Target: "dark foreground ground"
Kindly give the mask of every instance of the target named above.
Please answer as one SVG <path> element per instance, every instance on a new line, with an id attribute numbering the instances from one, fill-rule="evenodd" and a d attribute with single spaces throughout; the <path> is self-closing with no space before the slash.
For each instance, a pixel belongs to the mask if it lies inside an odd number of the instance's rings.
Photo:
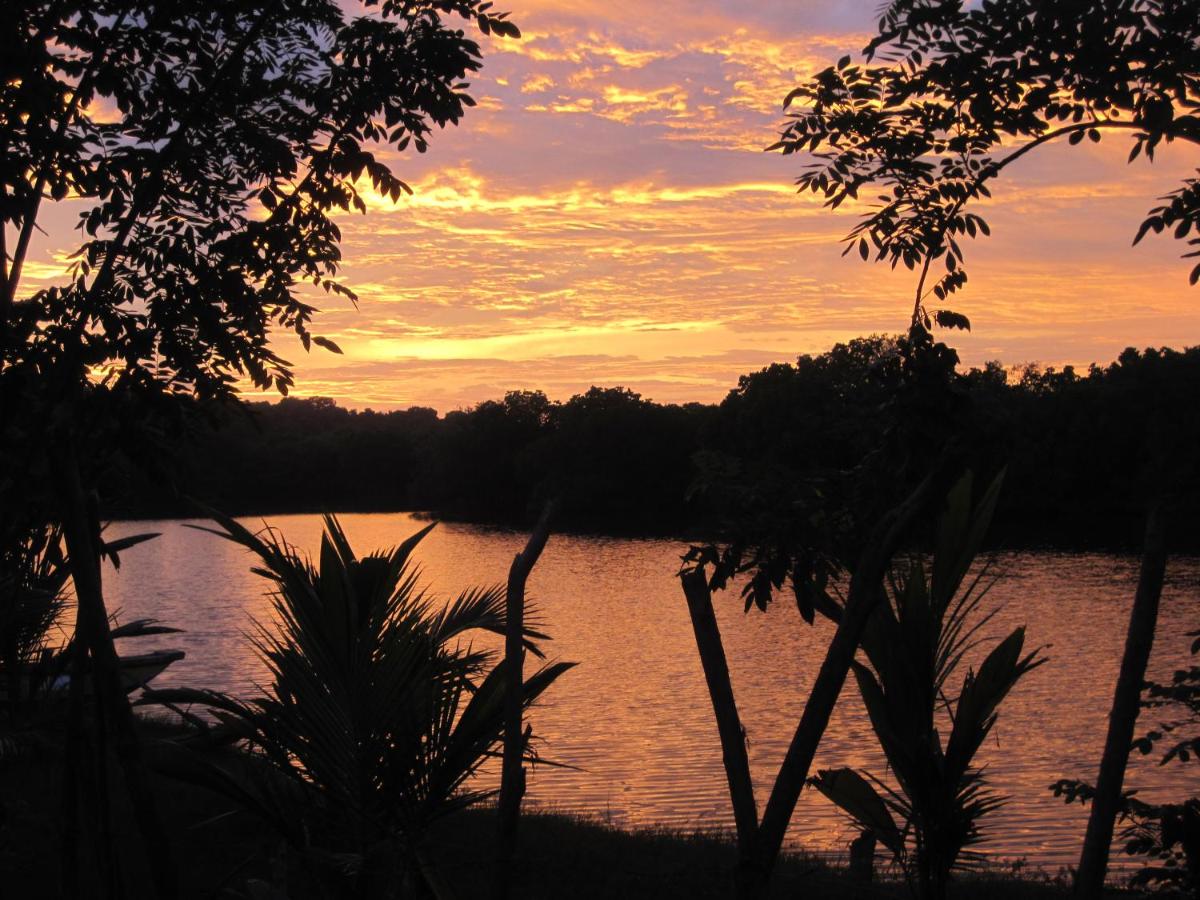
<path id="1" fill-rule="evenodd" d="M 601 823 L 558 814 L 533 813 L 523 817 L 513 897 L 580 900 L 729 898 L 734 854 L 731 843 L 716 837 L 655 830 L 628 833 Z M 280 898 L 278 894 L 256 894 L 247 886 L 250 879 L 278 880 L 280 844 L 263 824 L 243 813 L 231 812 L 227 802 L 204 790 L 156 778 L 156 791 L 181 877 L 181 898 L 200 900 L 223 898 Z M 59 817 L 63 778 L 61 757 L 51 747 L 30 757 L 6 761 L 0 753 L 0 898 L 62 898 Z M 492 812 L 487 809 L 462 813 L 444 822 L 432 845 L 437 864 L 457 899 L 489 897 L 494 838 Z M 797 854 L 782 861 L 771 897 L 819 900 L 911 897 L 902 884 L 893 883 L 862 884 L 837 867 Z M 950 896 L 975 900 L 1069 897 L 1067 886 L 1046 878 L 1019 878 L 998 873 L 963 878 Z M 112 799 L 117 826 L 111 837 L 123 861 L 121 896 L 131 900 L 152 896 L 144 884 L 142 851 L 131 837 L 131 822 L 114 777 Z M 290 900 L 308 898 L 303 877 L 292 872 Z M 93 884 L 83 884 L 78 897 L 99 896 Z"/>

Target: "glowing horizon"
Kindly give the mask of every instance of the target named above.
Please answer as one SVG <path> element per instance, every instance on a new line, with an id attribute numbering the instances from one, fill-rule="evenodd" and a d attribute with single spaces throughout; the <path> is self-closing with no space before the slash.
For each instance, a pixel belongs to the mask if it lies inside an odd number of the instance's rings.
<path id="1" fill-rule="evenodd" d="M 276 350 L 296 364 L 296 396 L 328 396 L 349 407 L 433 406 L 443 412 L 519 389 L 540 389 L 559 400 L 595 384 L 626 386 L 660 402 L 718 401 L 743 373 L 861 335 L 902 330 L 907 320 L 914 275 L 842 256 L 841 238 L 856 218 L 853 207 L 831 213 L 791 186 L 805 160 L 763 152 L 783 119 L 779 103 L 800 80 L 864 44 L 874 25 L 868 4 L 835 2 L 661 3 L 652 18 L 631 2 L 513 0 L 507 7 L 525 34 L 521 41 L 484 39 L 484 70 L 471 88 L 477 103 L 459 128 L 437 134 L 427 155 L 395 158 L 396 171 L 416 192 L 398 203 L 370 197 L 368 216 L 343 216 L 344 281 L 361 295 L 358 307 L 325 297 L 315 330 L 339 343 L 346 355 L 304 351 L 287 335 L 276 340 Z M 1187 151 L 1164 146 L 1156 163 L 1125 165 L 1128 146 L 1107 137 L 1102 143 L 1039 150 L 997 183 L 994 200 L 978 210 L 990 220 L 994 236 L 966 247 L 971 281 L 955 306 L 971 318 L 975 331 L 950 337 L 966 364 L 1082 364 L 1111 361 L 1125 347 L 1200 344 L 1200 293 L 1188 285 L 1182 244 L 1163 236 L 1129 247 L 1144 212 L 1196 165 Z M 55 282 L 78 240 L 68 204 L 61 204 L 27 268 L 27 290 Z"/>

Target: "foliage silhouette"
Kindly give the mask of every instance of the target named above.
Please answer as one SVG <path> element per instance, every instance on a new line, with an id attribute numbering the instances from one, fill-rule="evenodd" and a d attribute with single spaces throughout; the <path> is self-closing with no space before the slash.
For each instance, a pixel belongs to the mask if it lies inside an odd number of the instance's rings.
<path id="1" fill-rule="evenodd" d="M 711 600 L 710 581 L 703 562 L 695 562 L 695 552 L 685 555 L 681 578 L 718 727 L 729 790 L 737 825 L 739 860 L 736 880 L 738 897 L 750 900 L 765 896 L 781 853 L 787 828 L 810 773 L 818 747 L 882 595 L 882 583 L 895 556 L 910 546 L 923 521 L 948 494 L 964 473 L 962 450 L 948 448 L 924 480 L 904 500 L 881 516 L 865 541 L 852 568 L 844 602 L 840 603 L 824 592 L 816 608 L 836 625 L 771 789 L 762 817 L 758 818 L 741 728 Z M 995 503 L 985 495 L 979 503 Z"/>
<path id="2" fill-rule="evenodd" d="M 577 410 L 567 423 L 560 403 L 544 399 L 544 411 L 534 423 L 499 400 L 440 417 L 431 409 L 353 411 L 321 398 L 250 404 L 211 427 L 202 424 L 167 445 L 177 463 L 172 491 L 127 464 L 111 471 L 104 493 L 108 514 L 161 517 L 194 512 L 184 495 L 239 513 L 406 510 L 430 510 L 439 516 L 520 528 L 538 512 L 532 501 L 566 487 L 557 518 L 563 529 L 621 534 L 669 534 L 742 540 L 742 565 L 769 551 L 774 522 L 800 529 L 790 512 L 820 477 L 832 502 L 850 503 L 853 485 L 835 477 L 855 468 L 883 441 L 893 339 L 872 336 L 745 375 L 720 404 L 676 406 L 625 403 L 619 416 L 595 407 Z M 997 454 L 1007 458 L 1009 473 L 990 536 L 991 546 L 1129 549 L 1140 542 L 1145 484 L 1136 474 L 1144 452 L 1140 436 L 1158 402 L 1178 429 L 1180 448 L 1200 440 L 1200 350 L 1130 350 L 1108 365 L 1061 370 L 1030 365 L 1009 370 L 995 362 L 956 374 L 955 382 L 982 419 L 995 423 Z M 1178 522 L 1200 511 L 1200 473 L 1182 453 L 1175 474 Z M 1177 547 L 1194 547 L 1195 530 L 1180 526 L 1171 532 Z"/>
<path id="3" fill-rule="evenodd" d="M 858 442 L 862 452 L 839 467 L 830 466 L 809 470 L 799 478 L 785 467 L 753 468 L 740 473 L 735 463 L 729 475 L 718 469 L 703 474 L 702 487 L 728 498 L 739 512 L 722 533 L 723 542 L 691 547 L 688 559 L 712 564 L 711 586 L 718 590 L 737 574 L 751 573 L 742 590 L 748 610 L 752 602 L 763 610 L 777 591 L 788 585 L 804 618 L 811 624 L 817 605 L 830 602 L 827 593 L 832 577 L 853 567 L 877 522 L 902 503 L 931 473 L 945 453 L 973 445 L 982 465 L 994 465 L 979 449 L 995 442 L 984 441 L 984 422 L 973 416 L 954 371 L 959 357 L 924 329 L 914 328 L 904 337 L 857 339 L 831 352 L 832 396 L 846 395 L 848 384 L 859 383 L 871 399 L 869 439 Z M 839 418 L 834 405 L 831 418 Z"/>
<path id="4" fill-rule="evenodd" d="M 254 570 L 272 583 L 273 624 L 258 623 L 252 643 L 271 674 L 262 696 L 244 700 L 205 691 L 181 689 L 148 692 L 147 703 L 206 704 L 225 728 L 248 743 L 257 758 L 244 766 L 221 767 L 198 753 L 176 750 L 159 760 L 165 771 L 208 786 L 263 817 L 290 843 L 331 896 L 388 897 L 402 885 L 424 885 L 438 894 L 441 876 L 431 866 L 424 841 L 431 824 L 450 813 L 492 797 L 495 792 L 473 784 L 480 767 L 498 753 L 504 726 L 505 664 L 471 642 L 473 632 L 504 633 L 506 612 L 503 588 L 471 589 L 443 607 L 419 588 L 410 553 L 434 525 L 417 532 L 394 549 L 356 557 L 336 517 L 326 516 L 318 566 L 305 559 L 275 531 L 255 535 L 230 518 L 219 516 L 217 534 L 252 550 L 260 562 Z M 572 664 L 547 663 L 524 679 L 523 702 L 528 706 Z M 526 648 L 539 657 L 544 634 L 525 628 Z M 524 754 L 534 760 L 527 738 Z"/>
<path id="5" fill-rule="evenodd" d="M 268 343 L 272 328 L 295 331 L 304 346 L 338 347 L 310 330 L 315 295 L 355 296 L 339 280 L 339 211 L 366 211 L 365 187 L 393 200 L 408 189 L 372 147 L 425 150 L 433 128 L 457 123 L 471 102 L 463 78 L 480 67 L 480 47 L 455 25 L 466 20 L 486 33 L 516 37 L 517 28 L 480 0 L 371 1 L 348 8 L 331 0 L 280 0 L 255 6 L 231 1 L 137 2 L 25 3 L 6 14 L 1 105 L 6 123 L 0 182 L 0 464 L 27 477 L 0 481 L 0 504 L 24 511 L 26 531 L 54 521 L 63 524 L 78 604 L 76 652 L 90 655 L 97 689 L 114 724 L 115 744 L 161 896 L 177 894 L 170 855 L 145 778 L 139 743 L 120 686 L 100 578 L 98 517 L 89 496 L 101 470 L 119 447 L 152 465 L 156 417 L 172 418 L 181 399 L 233 398 L 238 377 L 286 392 L 292 381 L 290 366 Z M 21 295 L 31 239 L 49 206 L 69 198 L 78 209 L 81 242 L 61 283 Z M 67 840 L 62 864 L 66 894 L 79 893 L 78 855 Z M 103 862 L 112 873 L 101 891 L 121 893 L 119 866 Z"/>
<path id="6" fill-rule="evenodd" d="M 1153 803 L 1141 800 L 1132 789 L 1121 797 L 1122 840 L 1127 854 L 1152 860 L 1133 876 L 1132 883 L 1193 895 L 1200 891 L 1200 796 L 1169 803 Z M 1194 732 L 1200 724 L 1200 666 L 1192 665 L 1175 671 L 1168 682 L 1149 681 L 1144 685 L 1142 708 L 1172 715 L 1134 742 L 1134 748 L 1144 755 L 1161 752 L 1160 765 L 1200 763 L 1200 734 Z M 1063 797 L 1066 802 L 1091 802 L 1096 788 L 1083 781 L 1063 779 L 1050 786 L 1055 795 Z M 1189 633 L 1192 655 L 1200 653 L 1200 631 Z"/>
<path id="7" fill-rule="evenodd" d="M 808 104 L 795 111 L 772 150 L 815 153 L 816 159 L 798 179 L 799 190 L 823 194 L 830 209 L 859 196 L 860 190 L 880 191 L 877 206 L 848 234 L 846 251 L 919 270 L 911 316 L 910 338 L 929 333 L 933 327 L 970 328 L 969 319 L 952 309 L 926 307 L 930 293 L 941 303 L 967 282 L 959 239 L 989 233 L 987 221 L 966 208 L 970 201 L 990 195 L 989 183 L 1010 165 L 1054 139 L 1099 141 L 1106 129 L 1132 132 L 1131 162 L 1144 152 L 1150 160 L 1163 141 L 1200 141 L 1200 21 L 1194 3 L 1177 0 L 1111 0 L 1044 3 L 1039 0 L 993 0 L 977 5 L 955 0 L 893 0 L 884 7 L 878 34 L 864 50 L 861 66 L 846 56 L 785 97 L 785 108 L 800 97 Z M 1137 709 L 1137 694 L 1153 639 L 1165 556 L 1163 500 L 1173 488 L 1161 463 L 1166 446 L 1179 446 L 1161 414 L 1145 435 L 1146 456 L 1155 461 L 1139 468 L 1156 483 L 1149 492 L 1143 562 L 1076 883 L 1080 897 L 1099 898 Z M 1188 179 L 1140 225 L 1133 241 L 1173 226 L 1175 238 L 1184 240 L 1200 221 L 1200 179 Z M 946 270 L 926 289 L 932 266 L 940 260 Z M 1190 282 L 1200 280 L 1199 264 L 1191 271 Z"/>
<path id="8" fill-rule="evenodd" d="M 392 200 L 410 190 L 370 148 L 376 144 L 425 151 L 433 128 L 458 123 L 471 101 L 462 79 L 480 67 L 480 48 L 445 17 L 466 19 L 498 35 L 517 35 L 515 26 L 476 0 L 367 4 L 345 11 L 335 3 L 282 0 L 260 8 L 235 3 L 107 4 L 26 4 L 8 25 L 22 52 L 5 56 L 14 70 L 5 93 L 6 121 L 22 122 L 5 145 L 3 220 L 19 231 L 10 266 L 5 262 L 4 320 L 10 332 L 5 362 L 63 372 L 87 385 L 87 370 L 111 370 L 117 382 L 202 396 L 229 395 L 236 375 L 284 390 L 293 382 L 289 367 L 266 343 L 271 325 L 295 331 L 303 343 L 337 348 L 308 332 L 314 309 L 302 286 L 354 298 L 337 280 L 340 231 L 332 217 L 334 211 L 366 211 L 365 186 Z M 22 267 L 43 197 L 82 199 L 79 226 L 84 240 L 67 283 L 17 299 Z"/>
<path id="9" fill-rule="evenodd" d="M 990 196 L 990 183 L 1007 167 L 1051 140 L 1099 142 L 1105 130 L 1130 133 L 1130 162 L 1143 153 L 1152 161 L 1156 147 L 1175 140 L 1200 143 L 1200 18 L 1187 0 L 1111 0 L 1044 3 L 1039 0 L 993 0 L 977 5 L 955 0 L 893 0 L 884 7 L 877 34 L 862 52 L 865 61 L 854 64 L 849 54 L 788 94 L 783 106 L 795 108 L 773 149 L 816 156 L 797 181 L 800 190 L 823 195 L 831 209 L 869 192 L 878 203 L 846 237 L 846 252 L 920 270 L 912 313 L 912 325 L 970 328 L 969 320 L 958 311 L 926 307 L 931 294 L 940 304 L 966 283 L 961 239 L 991 233 L 986 220 L 965 208 L 970 201 Z M 1200 223 L 1200 180 L 1188 178 L 1143 220 L 1134 240 L 1172 228 L 1176 239 L 1186 239 Z M 1194 266 L 1189 281 L 1200 281 L 1200 265 Z M 1193 236 L 1188 245 L 1200 248 L 1200 236 Z M 946 271 L 930 272 L 939 260 Z"/>
<path id="10" fill-rule="evenodd" d="M 0 665 L 5 677 L 7 725 L 11 728 L 20 727 L 29 707 L 34 702 L 51 675 L 51 668 L 43 664 L 50 649 L 48 636 L 64 612 L 69 571 L 63 551 L 61 530 L 52 526 L 44 526 L 29 533 L 22 539 L 4 548 L 6 554 L 0 561 Z"/>
<path id="11" fill-rule="evenodd" d="M 971 480 L 968 476 L 953 489 L 940 523 L 931 567 L 920 556 L 896 563 L 886 582 L 887 602 L 877 608 L 860 642 L 869 665 L 855 661 L 854 674 L 873 727 L 883 749 L 896 788 L 877 775 L 866 775 L 849 768 L 823 770 L 811 783 L 891 851 L 920 897 L 932 900 L 945 897 L 950 872 L 975 860 L 969 848 L 983 839 L 979 821 L 1002 804 L 1002 799 L 988 789 L 983 771 L 973 765 L 973 757 L 996 723 L 1000 703 L 1019 680 L 1046 660 L 1035 651 L 1023 653 L 1024 629 L 1019 627 L 996 644 L 976 670 L 969 670 L 957 695 L 950 695 L 948 682 L 968 654 L 982 643 L 980 633 L 995 613 L 976 616 L 991 584 L 986 565 L 977 573 L 970 572 L 995 507 L 1001 481 L 998 477 L 974 511 L 971 507 Z M 938 725 L 947 722 L 950 728 L 944 746 Z"/>

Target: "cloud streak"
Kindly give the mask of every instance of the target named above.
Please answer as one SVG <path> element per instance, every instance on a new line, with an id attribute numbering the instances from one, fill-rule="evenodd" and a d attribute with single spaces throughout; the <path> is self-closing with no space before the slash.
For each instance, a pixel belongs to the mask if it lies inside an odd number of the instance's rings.
<path id="1" fill-rule="evenodd" d="M 484 40 L 485 68 L 471 90 L 478 103 L 459 128 L 436 135 L 428 155 L 390 158 L 415 193 L 396 204 L 368 194 L 369 215 L 343 217 L 345 279 L 361 296 L 357 309 L 322 297 L 318 329 L 338 342 L 347 355 L 303 354 L 282 336 L 279 350 L 297 363 L 298 392 L 332 396 L 351 406 L 456 408 L 518 388 L 540 388 L 560 398 L 594 384 L 624 384 L 658 400 L 718 400 L 742 372 L 862 334 L 902 329 L 915 283 L 911 273 L 842 257 L 840 240 L 864 208 L 823 209 L 819 198 L 796 195 L 792 184 L 804 160 L 764 152 L 782 122 L 781 99 L 797 82 L 865 43 L 874 26 L 868 5 L 857 2 L 665 2 L 648 7 L 630 0 L 531 1 L 510 6 L 526 37 L 520 41 Z M 1164 147 L 1155 166 L 1125 166 L 1125 149 L 1106 139 L 1101 145 L 1041 150 L 1004 175 L 993 200 L 977 209 L 991 221 L 994 237 L 968 247 L 969 286 L 960 303 L 976 331 L 956 340 L 966 361 L 1077 363 L 1112 359 L 1125 345 L 1200 343 L 1200 313 L 1173 241 L 1159 239 L 1130 250 L 1129 241 L 1146 210 L 1196 164 L 1185 153 Z M 30 278 L 52 281 L 75 240 L 66 214 L 39 243 Z"/>

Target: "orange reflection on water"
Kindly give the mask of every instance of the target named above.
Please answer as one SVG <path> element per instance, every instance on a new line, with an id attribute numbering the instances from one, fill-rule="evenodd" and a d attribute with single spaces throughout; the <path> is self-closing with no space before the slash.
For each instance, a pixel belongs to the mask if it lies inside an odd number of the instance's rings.
<path id="1" fill-rule="evenodd" d="M 683 546 L 672 541 L 638 541 L 554 535 L 529 582 L 544 628 L 553 636 L 549 656 L 581 663 L 558 682 L 531 716 L 542 756 L 580 769 L 544 768 L 530 775 L 530 801 L 546 806 L 603 816 L 622 826 L 665 824 L 682 828 L 732 827 L 716 731 L 676 571 Z M 1085 821 L 1084 808 L 1063 806 L 1046 788 L 1060 777 L 1094 778 L 1136 576 L 1136 559 L 1115 556 L 1026 553 L 1002 557 L 990 601 L 1003 607 L 989 629 L 995 635 L 1026 623 L 1030 645 L 1047 644 L 1050 661 L 1019 686 L 1003 707 L 998 725 L 979 755 L 996 787 L 1012 798 L 991 820 L 984 850 L 1004 858 L 1022 857 L 1051 869 L 1075 862 Z M 248 571 L 252 559 L 237 546 L 171 521 L 114 525 L 112 532 L 163 531 L 158 540 L 123 555 L 121 572 L 106 575 L 110 603 L 127 617 L 154 616 L 188 631 L 154 643 L 182 646 L 189 654 L 158 682 L 248 693 L 264 673 L 243 635 L 251 616 L 268 617 L 263 580 Z M 733 594 L 717 597 L 717 610 L 749 746 L 760 811 L 831 633 L 828 625 L 805 626 L 789 602 L 779 602 L 766 614 L 745 614 Z M 524 535 L 441 524 L 417 549 L 426 582 L 443 596 L 475 584 L 501 582 Z M 1188 652 L 1182 633 L 1193 626 L 1200 608 L 1200 560 L 1171 560 L 1153 669 L 1168 673 Z M 816 759 L 816 767 L 852 765 L 884 773 L 883 761 L 855 688 L 845 690 Z M 854 832 L 825 799 L 806 791 L 793 818 L 790 839 L 815 849 L 842 851 Z M 396 544 L 419 526 L 408 514 L 344 515 L 343 523 L 359 553 Z M 1136 757 L 1127 784 L 1149 799 L 1178 797 L 1195 788 L 1180 766 L 1157 767 L 1151 758 Z M 300 548 L 316 549 L 321 528 L 318 516 L 276 516 L 269 520 Z"/>

